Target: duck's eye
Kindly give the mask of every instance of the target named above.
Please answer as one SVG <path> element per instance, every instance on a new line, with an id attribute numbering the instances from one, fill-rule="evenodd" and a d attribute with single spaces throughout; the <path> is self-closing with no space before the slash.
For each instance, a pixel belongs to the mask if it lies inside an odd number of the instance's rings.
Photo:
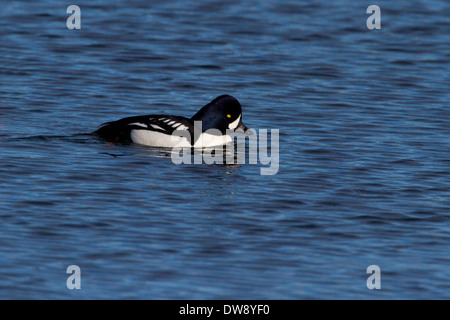
<path id="1" fill-rule="evenodd" d="M 227 118 L 231 118 L 231 114 L 227 114 Z"/>

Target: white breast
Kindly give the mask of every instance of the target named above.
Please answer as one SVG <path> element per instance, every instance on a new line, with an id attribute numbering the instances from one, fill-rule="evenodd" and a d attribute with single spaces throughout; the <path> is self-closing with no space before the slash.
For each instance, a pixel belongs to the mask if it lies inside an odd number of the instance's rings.
<path id="1" fill-rule="evenodd" d="M 207 132 L 203 132 L 193 146 L 196 148 L 203 148 L 224 145 L 231 142 L 232 140 L 231 136 L 225 135 L 216 135 L 208 134 Z"/>

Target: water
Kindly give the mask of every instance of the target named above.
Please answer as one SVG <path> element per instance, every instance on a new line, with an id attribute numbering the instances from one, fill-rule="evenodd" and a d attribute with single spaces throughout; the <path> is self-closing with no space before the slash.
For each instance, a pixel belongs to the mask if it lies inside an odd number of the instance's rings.
<path id="1" fill-rule="evenodd" d="M 447 1 L 380 1 L 382 30 L 368 30 L 366 9 L 371 3 L 348 1 L 184 1 L 77 1 L 82 17 L 82 30 L 67 30 L 66 4 L 53 0 L 35 2 L 3 0 L 0 11 L 0 298 L 43 299 L 305 299 L 309 298 L 372 299 L 450 299 L 450 205 L 449 18 L 450 7 Z M 220 94 L 233 94 L 244 105 L 244 123 L 254 129 L 280 129 L 280 167 L 277 175 L 260 176 L 261 165 L 175 165 L 164 153 L 135 145 L 108 145 L 93 137 L 79 134 L 93 131 L 101 123 L 133 115 L 164 113 L 190 117 L 202 106 Z M 378 265 L 381 270 L 381 290 L 367 290 L 367 266 Z M 67 290 L 68 265 L 80 266 L 82 290 Z"/>

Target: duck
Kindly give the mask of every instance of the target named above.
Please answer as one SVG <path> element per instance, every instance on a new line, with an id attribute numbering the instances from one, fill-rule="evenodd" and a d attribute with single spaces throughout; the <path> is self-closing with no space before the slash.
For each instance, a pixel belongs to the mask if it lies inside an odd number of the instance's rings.
<path id="1" fill-rule="evenodd" d="M 221 95 L 216 98 L 204 106 L 195 114 L 190 119 L 182 116 L 166 115 L 151 115 L 127 117 L 116 121 L 108 122 L 103 124 L 95 131 L 92 134 L 111 143 L 132 143 L 146 146 L 171 148 L 176 147 L 183 147 L 204 148 L 225 145 L 232 142 L 234 133 L 244 133 L 249 129 L 243 124 L 242 107 L 238 100 L 230 95 Z"/>

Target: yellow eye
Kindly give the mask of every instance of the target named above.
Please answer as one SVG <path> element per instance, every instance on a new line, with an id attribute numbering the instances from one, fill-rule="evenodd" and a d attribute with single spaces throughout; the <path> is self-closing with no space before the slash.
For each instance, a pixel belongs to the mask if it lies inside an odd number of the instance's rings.
<path id="1" fill-rule="evenodd" d="M 231 115 L 229 114 L 227 114 L 227 118 L 231 118 Z"/>

